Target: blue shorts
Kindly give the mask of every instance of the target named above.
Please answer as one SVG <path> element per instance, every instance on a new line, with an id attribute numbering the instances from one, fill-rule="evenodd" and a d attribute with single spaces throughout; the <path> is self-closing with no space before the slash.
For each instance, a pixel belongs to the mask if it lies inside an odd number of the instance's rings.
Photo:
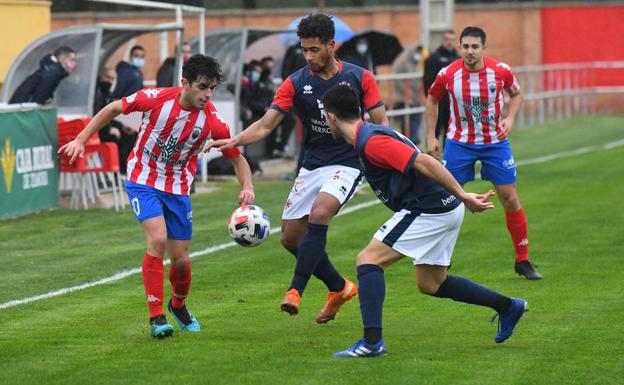
<path id="1" fill-rule="evenodd" d="M 481 172 L 481 178 L 490 181 L 495 185 L 510 184 L 515 183 L 516 179 L 516 170 L 511 148 L 508 140 L 492 144 L 482 145 L 467 144 L 451 140 L 446 138 L 443 160 L 444 165 L 460 184 L 464 184 L 475 179 L 475 162 L 480 161 L 482 165 Z"/>
<path id="2" fill-rule="evenodd" d="M 191 240 L 192 236 L 192 210 L 189 196 L 169 193 L 144 185 L 126 181 L 125 185 L 131 206 L 138 221 L 141 222 L 154 217 L 163 216 L 166 224 L 168 239 L 179 240 Z"/>

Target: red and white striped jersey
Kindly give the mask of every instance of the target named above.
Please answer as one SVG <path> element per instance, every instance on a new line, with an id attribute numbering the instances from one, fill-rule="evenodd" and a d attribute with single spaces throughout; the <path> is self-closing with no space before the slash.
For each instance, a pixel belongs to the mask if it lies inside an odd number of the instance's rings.
<path id="1" fill-rule="evenodd" d="M 190 110 L 182 108 L 177 99 L 183 88 L 177 87 L 169 88 L 144 89 L 122 99 L 124 114 L 136 111 L 142 111 L 143 115 L 136 142 L 128 158 L 127 167 L 127 180 L 155 188 L 162 191 L 180 195 L 188 195 L 197 169 L 197 156 L 207 139 L 219 139 L 230 138 L 230 131 L 228 126 L 219 116 L 213 104 L 209 102 L 203 110 L 194 109 Z M 234 158 L 240 154 L 238 147 L 222 153 L 227 158 Z"/>
<path id="2" fill-rule="evenodd" d="M 470 71 L 463 66 L 463 59 L 458 59 L 439 71 L 435 81 L 429 90 L 429 94 L 439 100 L 448 92 L 450 96 L 450 116 L 446 137 L 455 141 L 471 144 L 489 144 L 499 142 L 496 135 L 501 132 L 502 113 L 504 102 L 503 89 L 511 95 L 516 95 L 521 91 L 516 79 L 509 65 L 484 56 L 485 67 L 476 71 Z"/>

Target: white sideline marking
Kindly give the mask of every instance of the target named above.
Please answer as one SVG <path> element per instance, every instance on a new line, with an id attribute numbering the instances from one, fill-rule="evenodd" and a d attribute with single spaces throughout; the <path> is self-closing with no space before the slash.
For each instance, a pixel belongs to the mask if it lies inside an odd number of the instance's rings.
<path id="1" fill-rule="evenodd" d="M 109 283 L 118 281 L 127 277 L 141 272 L 141 268 L 134 268 L 128 270 L 122 271 L 111 276 L 98 280 L 79 285 L 52 291 L 43 294 L 7 302 L 0 304 L 0 309 L 4 309 L 28 303 L 59 296 L 69 293 Z M 624 146 L 624 139 L 620 139 L 603 145 L 583 147 L 575 150 L 561 152 L 541 157 L 516 162 L 516 166 L 543 163 L 557 159 L 604 150 L 612 149 L 617 147 Z M 201 256 L 232 247 L 237 245 L 235 242 L 231 241 L 225 243 L 213 246 L 197 251 L 190 253 L 190 258 Z M 369 207 L 381 202 L 376 199 L 345 208 L 337 215 L 343 215 Z M 281 233 L 280 227 L 271 228 L 271 233 Z M 167 265 L 171 262 L 165 259 L 164 264 Z"/>

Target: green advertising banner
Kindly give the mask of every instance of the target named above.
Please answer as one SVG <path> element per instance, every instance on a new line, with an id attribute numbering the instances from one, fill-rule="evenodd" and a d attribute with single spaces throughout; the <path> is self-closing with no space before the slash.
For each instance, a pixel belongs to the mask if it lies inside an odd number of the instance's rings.
<path id="1" fill-rule="evenodd" d="M 58 161 L 56 156 L 57 136 L 56 109 L 36 109 L 25 111 L 0 111 L 0 219 L 22 215 L 57 206 L 59 176 Z"/>

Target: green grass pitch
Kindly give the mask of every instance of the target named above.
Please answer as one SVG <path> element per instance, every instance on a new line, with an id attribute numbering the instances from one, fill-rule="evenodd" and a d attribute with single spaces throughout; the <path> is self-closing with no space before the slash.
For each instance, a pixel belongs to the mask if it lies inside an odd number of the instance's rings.
<path id="1" fill-rule="evenodd" d="M 279 312 L 279 303 L 289 283 L 295 259 L 283 250 L 275 233 L 259 248 L 247 249 L 236 246 L 193 259 L 193 283 L 188 305 L 204 329 L 198 335 L 176 331 L 172 338 L 158 341 L 149 336 L 146 307 L 140 273 L 111 283 L 0 310 L 0 384 L 328 384 L 623 384 L 624 380 L 624 213 L 621 196 L 624 185 L 624 147 L 599 150 L 600 145 L 624 139 L 624 116 L 582 117 L 529 129 L 516 129 L 511 136 L 516 162 L 593 145 L 596 151 L 518 167 L 520 197 L 528 216 L 531 258 L 546 278 L 532 283 L 513 274 L 513 252 L 500 204 L 490 212 L 466 215 L 450 271 L 507 294 L 528 299 L 530 309 L 509 341 L 499 346 L 493 342 L 497 325 L 488 323 L 492 310 L 425 296 L 417 293 L 413 269 L 406 259 L 386 270 L 387 293 L 384 311 L 384 336 L 390 355 L 376 359 L 339 360 L 331 357 L 332 352 L 346 348 L 362 335 L 358 300 L 346 305 L 336 319 L 325 326 L 313 322 L 325 299 L 325 287 L 312 278 L 297 318 Z M 140 266 L 144 248 L 143 234 L 128 208 L 125 212 L 56 210 L 0 222 L 0 304 L 100 279 Z M 335 218 L 330 228 L 328 251 L 338 270 L 355 281 L 354 257 L 392 212 L 379 204 Z M 237 185 L 222 181 L 215 192 L 193 196 L 194 234 L 191 252 L 229 241 L 226 226 L 228 215 L 236 206 Z M 291 183 L 284 181 L 256 181 L 256 202 L 270 214 L 273 227 L 278 226 L 282 207 Z M 367 188 L 349 206 L 376 199 Z M 490 185 L 482 181 L 468 183 L 466 190 L 485 191 Z"/>

